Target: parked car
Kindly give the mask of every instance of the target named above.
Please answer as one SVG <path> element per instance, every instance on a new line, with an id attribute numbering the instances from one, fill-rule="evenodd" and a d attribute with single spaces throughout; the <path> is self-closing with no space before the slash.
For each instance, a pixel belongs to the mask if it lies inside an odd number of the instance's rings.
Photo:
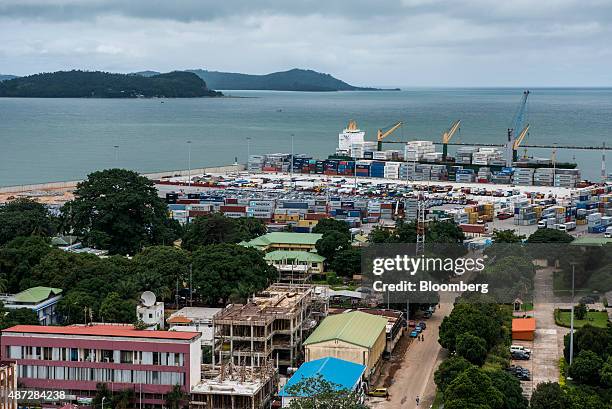
<path id="1" fill-rule="evenodd" d="M 425 322 L 424 321 L 420 321 L 418 325 L 419 326 L 424 330 L 427 328 L 425 327 L 427 327 Z"/>
<path id="2" fill-rule="evenodd" d="M 410 337 L 412 338 L 416 338 L 419 334 L 419 332 L 415 330 L 414 330 L 410 332 Z"/>
<path id="3" fill-rule="evenodd" d="M 530 358 L 530 354 L 527 353 L 522 351 L 514 351 L 512 352 L 511 353 L 511 358 L 515 360 L 529 360 Z"/>
<path id="4" fill-rule="evenodd" d="M 388 389 L 386 388 L 375 388 L 368 391 L 368 395 L 374 397 L 382 397 L 386 398 L 389 396 Z"/>
<path id="5" fill-rule="evenodd" d="M 531 354 L 531 350 L 521 345 L 511 345 L 510 348 L 510 353 L 518 351 L 523 352 L 530 355 Z"/>

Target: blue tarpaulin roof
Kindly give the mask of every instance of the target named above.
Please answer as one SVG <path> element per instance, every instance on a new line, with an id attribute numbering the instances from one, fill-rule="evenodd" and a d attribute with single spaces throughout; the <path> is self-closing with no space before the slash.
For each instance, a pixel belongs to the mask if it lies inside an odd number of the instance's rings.
<path id="1" fill-rule="evenodd" d="M 280 391 L 279 396 L 284 397 L 295 396 L 297 395 L 287 393 L 287 389 L 297 384 L 302 380 L 320 377 L 324 380 L 334 385 L 337 390 L 347 389 L 351 391 L 358 382 L 366 369 L 366 366 L 343 360 L 331 357 L 324 358 L 304 363 L 299 368 Z"/>

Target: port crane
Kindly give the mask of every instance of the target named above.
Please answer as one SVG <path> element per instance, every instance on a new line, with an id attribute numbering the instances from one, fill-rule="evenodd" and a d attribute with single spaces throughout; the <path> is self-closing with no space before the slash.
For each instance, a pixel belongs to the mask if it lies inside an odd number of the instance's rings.
<path id="1" fill-rule="evenodd" d="M 399 121 L 386 130 L 386 131 L 382 129 L 378 129 L 377 134 L 377 150 L 381 151 L 382 150 L 382 146 L 383 140 L 394 132 L 403 125 L 403 121 Z"/>
<path id="2" fill-rule="evenodd" d="M 526 89 L 523 94 L 519 105 L 512 121 L 512 125 L 508 128 L 507 133 L 508 138 L 506 147 L 507 151 L 506 162 L 507 166 L 511 166 L 513 161 L 517 161 L 518 157 L 516 149 L 520 144 L 529 130 L 529 125 L 523 126 L 526 113 L 527 102 L 530 91 Z M 521 132 L 518 135 L 517 132 Z"/>
<path id="3" fill-rule="evenodd" d="M 461 121 L 460 120 L 456 120 L 451 126 L 451 127 L 442 134 L 443 152 L 443 160 L 447 160 L 448 150 L 448 144 L 454 135 L 460 128 Z"/>

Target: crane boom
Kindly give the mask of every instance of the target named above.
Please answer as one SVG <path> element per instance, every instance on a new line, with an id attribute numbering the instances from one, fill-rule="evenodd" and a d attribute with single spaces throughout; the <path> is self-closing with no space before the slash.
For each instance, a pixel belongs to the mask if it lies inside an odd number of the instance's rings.
<path id="1" fill-rule="evenodd" d="M 521 101 L 515 114 L 510 128 L 508 128 L 508 132 L 507 154 L 506 158 L 507 166 L 511 166 L 511 162 L 516 159 L 514 147 L 516 141 L 518 137 L 516 133 L 523 128 L 523 124 L 525 116 L 527 101 L 530 91 L 525 89 L 522 96 Z"/>
<path id="2" fill-rule="evenodd" d="M 447 131 L 446 131 L 442 134 L 443 152 L 443 160 L 447 160 L 446 159 L 448 152 L 448 144 L 454 135 L 459 129 L 461 122 L 460 120 L 456 120 Z"/>
<path id="3" fill-rule="evenodd" d="M 384 131 L 380 128 L 377 132 L 377 140 L 378 144 L 377 148 L 380 152 L 382 149 L 382 142 L 385 138 L 391 134 L 404 124 L 403 123 L 402 121 L 399 121 L 388 129 L 388 130 Z"/>
<path id="4" fill-rule="evenodd" d="M 527 124 L 520 133 L 515 139 L 513 143 L 512 158 L 513 162 L 518 160 L 518 149 L 528 133 L 530 126 L 531 125 Z"/>

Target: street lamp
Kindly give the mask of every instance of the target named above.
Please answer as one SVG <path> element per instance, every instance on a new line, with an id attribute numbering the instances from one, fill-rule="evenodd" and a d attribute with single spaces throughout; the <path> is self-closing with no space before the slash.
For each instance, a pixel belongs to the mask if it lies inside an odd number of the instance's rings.
<path id="1" fill-rule="evenodd" d="M 291 137 L 291 164 L 290 162 L 291 170 L 291 182 L 293 183 L 294 162 L 294 135 L 292 132 Z"/>
<path id="2" fill-rule="evenodd" d="M 250 174 L 249 164 L 250 156 L 250 145 L 251 137 L 246 137 L 247 145 L 247 159 L 246 164 L 247 174 Z"/>
<path id="3" fill-rule="evenodd" d="M 569 364 L 571 367 L 573 360 L 574 338 L 574 303 L 575 281 L 575 267 L 576 263 L 572 261 L 572 285 L 571 306 L 570 329 L 570 353 Z"/>
<path id="4" fill-rule="evenodd" d="M 189 140 L 187 141 L 188 147 L 188 175 L 189 179 L 188 182 L 188 186 L 191 187 L 191 140 Z"/>
<path id="5" fill-rule="evenodd" d="M 107 397 L 103 396 L 101 401 L 101 405 L 102 409 L 104 409 L 104 402 L 106 398 Z"/>

